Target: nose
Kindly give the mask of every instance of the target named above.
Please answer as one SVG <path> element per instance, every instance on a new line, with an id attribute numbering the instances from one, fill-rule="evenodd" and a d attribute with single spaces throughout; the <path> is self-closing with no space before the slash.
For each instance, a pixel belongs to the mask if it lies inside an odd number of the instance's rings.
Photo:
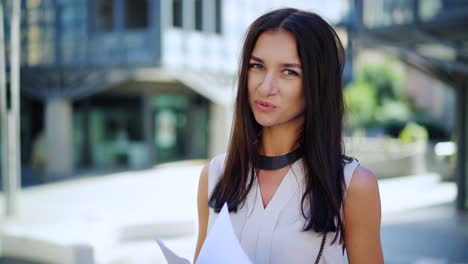
<path id="1" fill-rule="evenodd" d="M 278 92 L 277 85 L 276 77 L 274 73 L 270 72 L 265 74 L 261 84 L 258 89 L 260 94 L 263 96 L 273 95 L 277 93 Z"/>

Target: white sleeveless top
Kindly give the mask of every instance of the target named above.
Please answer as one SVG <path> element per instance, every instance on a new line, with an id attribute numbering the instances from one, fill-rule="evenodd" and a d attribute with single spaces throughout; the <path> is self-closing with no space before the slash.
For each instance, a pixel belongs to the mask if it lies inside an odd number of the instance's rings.
<path id="1" fill-rule="evenodd" d="M 301 159 L 294 163 L 283 179 L 266 208 L 263 207 L 259 186 L 256 178 L 243 206 L 239 208 L 236 213 L 231 211 L 230 215 L 234 230 L 240 242 L 242 247 L 253 263 L 258 264 L 282 264 L 287 263 L 291 264 L 314 263 L 320 249 L 323 235 L 310 231 L 302 232 L 305 221 L 301 209 L 301 200 L 303 192 L 304 171 Z M 342 247 L 337 241 L 331 245 L 336 233 L 327 233 L 326 243 L 319 263 L 345 263 Z M 224 168 L 226 154 L 221 154 L 212 159 L 209 166 L 208 195 L 210 196 Z M 359 164 L 356 160 L 345 165 L 344 172 L 345 182 L 347 190 L 354 171 Z M 210 206 L 209 213 L 208 231 L 218 214 Z"/>

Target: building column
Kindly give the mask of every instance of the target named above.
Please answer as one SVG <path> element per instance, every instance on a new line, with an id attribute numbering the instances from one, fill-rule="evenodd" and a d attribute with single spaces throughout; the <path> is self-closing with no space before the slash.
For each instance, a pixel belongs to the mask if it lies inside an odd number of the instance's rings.
<path id="1" fill-rule="evenodd" d="M 468 79 L 464 79 L 456 89 L 457 94 L 456 98 L 457 102 L 457 107 L 456 112 L 457 118 L 456 122 L 457 126 L 457 184 L 458 191 L 457 200 L 457 208 L 463 210 L 468 210 L 468 199 L 467 195 L 468 185 L 468 116 Z"/>
<path id="2" fill-rule="evenodd" d="M 233 114 L 233 107 L 229 105 L 224 105 L 216 104 L 212 103 L 210 107 L 210 119 L 209 123 L 210 127 L 209 146 L 209 156 L 210 158 L 227 151 L 227 148 L 230 136 Z"/>
<path id="3" fill-rule="evenodd" d="M 153 109 L 151 100 L 153 99 L 152 94 L 148 94 L 144 93 L 142 97 L 142 101 L 143 125 L 144 137 L 147 153 L 146 167 L 152 167 L 156 162 L 156 151 L 154 135 L 154 120 Z"/>
<path id="4" fill-rule="evenodd" d="M 90 106 L 90 99 L 88 98 L 84 100 L 83 115 L 83 127 L 82 125 L 83 133 L 83 151 L 82 158 L 83 156 L 82 164 L 85 168 L 89 168 L 93 165 L 92 163 L 93 159 L 92 156 L 93 154 L 91 148 L 91 128 L 90 126 L 91 122 L 90 113 L 91 115 Z"/>
<path id="5" fill-rule="evenodd" d="M 182 25 L 183 29 L 187 31 L 193 31 L 195 28 L 195 0 L 183 0 L 182 3 L 182 15 L 183 13 Z"/>
<path id="6" fill-rule="evenodd" d="M 73 129 L 72 108 L 72 104 L 69 100 L 61 99 L 53 99 L 46 102 L 45 117 L 45 127 L 46 153 L 46 177 L 66 176 L 71 174 L 74 170 L 73 161 L 73 150 L 72 133 Z"/>
<path id="7" fill-rule="evenodd" d="M 186 143 L 186 151 L 188 159 L 195 159 L 205 157 L 209 155 L 208 150 L 207 144 L 209 143 L 209 136 L 207 135 L 208 117 L 208 110 L 207 106 L 204 102 L 205 99 L 199 97 L 199 99 L 192 102 L 189 107 L 187 113 L 187 123 L 186 134 L 185 136 L 187 140 Z"/>
<path id="8" fill-rule="evenodd" d="M 204 0 L 202 6 L 203 19 L 202 22 L 203 26 L 202 27 L 204 32 L 215 33 L 215 25 L 216 21 L 215 16 L 215 0 Z"/>
<path id="9" fill-rule="evenodd" d="M 150 20 L 152 20 L 156 18 L 154 16 L 158 16 L 160 17 L 160 28 L 165 29 L 173 27 L 173 1 L 155 1 L 151 3 L 154 5 L 152 6 L 153 16 L 151 16 L 150 15 Z M 150 25 L 154 25 L 155 21 Z"/>
<path id="10" fill-rule="evenodd" d="M 193 134 L 196 134 L 196 126 L 202 124 L 196 124 L 195 120 L 196 116 L 197 107 L 195 105 L 191 104 L 190 104 L 186 115 L 187 119 L 187 123 L 186 128 L 184 135 L 187 140 L 186 142 L 185 149 L 186 157 L 189 159 L 193 159 L 195 156 L 196 149 L 195 149 L 197 137 Z"/>

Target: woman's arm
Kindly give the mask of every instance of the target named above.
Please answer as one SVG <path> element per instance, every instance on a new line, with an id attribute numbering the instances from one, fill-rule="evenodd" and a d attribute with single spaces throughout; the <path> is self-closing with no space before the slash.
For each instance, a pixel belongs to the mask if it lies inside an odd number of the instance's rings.
<path id="1" fill-rule="evenodd" d="M 194 258 L 194 264 L 200 252 L 200 250 L 206 237 L 209 214 L 208 203 L 208 170 L 209 164 L 206 164 L 203 168 L 200 177 L 199 182 L 197 199 L 198 209 L 198 221 L 199 223 L 198 238 Z"/>
<path id="2" fill-rule="evenodd" d="M 359 166 L 354 172 L 346 197 L 344 204 L 344 218 L 345 242 L 349 263 L 353 264 L 357 263 L 361 264 L 370 263 L 375 264 L 384 263 L 384 260 L 381 246 L 380 235 L 381 213 L 380 197 L 379 193 L 378 184 L 376 177 L 372 172 L 363 167 Z"/>

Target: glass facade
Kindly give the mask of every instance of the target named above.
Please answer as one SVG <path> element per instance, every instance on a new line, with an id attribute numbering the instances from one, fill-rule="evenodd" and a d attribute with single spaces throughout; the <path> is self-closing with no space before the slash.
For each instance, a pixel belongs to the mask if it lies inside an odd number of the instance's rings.
<path id="1" fill-rule="evenodd" d="M 145 148 L 143 139 L 142 118 L 142 111 L 140 97 L 136 96 L 117 97 L 115 96 L 97 96 L 75 104 L 74 119 L 74 152 L 75 163 L 80 166 L 101 167 L 143 167 L 145 160 L 141 160 L 145 153 Z"/>
<path id="2" fill-rule="evenodd" d="M 46 166 L 45 131 L 44 110 L 49 98 L 53 96 L 69 96 L 66 91 L 73 92 L 77 85 L 100 87 L 99 83 L 105 83 L 103 77 L 115 67 L 119 68 L 123 66 L 131 68 L 158 66 L 160 30 L 159 25 L 160 0 L 90 0 L 86 1 L 68 0 L 24 0 L 22 19 L 22 65 L 26 66 L 22 77 L 27 79 L 26 84 L 34 84 L 34 89 L 40 89 L 43 101 L 28 101 L 21 105 L 26 111 L 22 115 L 22 152 L 25 171 L 29 171 L 32 177 L 42 177 Z M 150 114 L 146 114 L 141 91 L 131 92 L 133 83 L 127 83 L 130 89 L 128 94 L 101 93 L 75 101 L 69 99 L 73 106 L 72 125 L 73 164 L 78 171 L 85 168 L 140 168 L 148 166 L 148 150 L 154 150 L 154 162 L 158 163 L 193 158 L 206 158 L 208 154 L 208 123 L 209 101 L 193 94 L 187 86 L 187 93 L 162 94 L 155 92 L 151 97 Z M 182 25 L 182 1 L 173 1 L 174 26 Z M 151 121 L 151 134 L 149 139 L 146 133 L 145 116 L 149 116 Z M 95 73 L 102 73 L 101 78 L 95 78 L 97 74 L 88 75 L 89 70 Z M 32 183 L 39 183 L 43 180 L 33 180 Z M 198 12 L 202 12 L 201 1 Z"/>
<path id="3" fill-rule="evenodd" d="M 21 173 L 21 180 L 22 186 L 27 186 L 40 183 L 43 181 L 46 154 L 44 132 L 44 108 L 42 103 L 37 101 L 22 97 L 20 102 L 21 106 L 21 118 L 20 122 L 21 132 L 21 164 L 22 168 Z"/>
<path id="4" fill-rule="evenodd" d="M 414 22 L 413 1 L 401 0 L 388 1 L 382 0 L 363 0 L 363 22 L 365 26 L 370 28 L 390 26 L 391 25 L 395 25 L 408 24 Z"/>
<path id="5" fill-rule="evenodd" d="M 115 6 L 114 1 L 104 0 L 97 0 L 92 2 L 92 22 L 91 26 L 93 31 L 98 32 L 109 32 L 115 30 Z"/>
<path id="6" fill-rule="evenodd" d="M 202 31 L 203 29 L 203 4 L 202 0 L 195 0 L 195 30 Z"/>
<path id="7" fill-rule="evenodd" d="M 59 48 L 57 52 L 58 56 L 57 62 L 66 65 L 83 65 L 86 61 L 87 46 L 85 41 L 87 33 L 86 31 L 85 22 L 86 7 L 81 1 L 65 0 L 61 0 L 60 4 L 56 7 L 57 19 L 56 25 L 57 29 L 57 33 L 59 40 L 56 40 Z"/>
<path id="8" fill-rule="evenodd" d="M 159 16 L 152 20 L 150 18 L 160 8 L 155 4 L 157 0 L 117 1 L 104 0 L 88 1 L 64 0 L 25 0 L 23 7 L 23 19 L 22 42 L 23 48 L 22 61 L 24 65 L 33 66 L 50 66 L 65 65 L 70 66 L 97 65 L 105 66 L 119 64 L 158 64 L 159 33 L 158 23 L 149 23 L 153 21 L 159 22 Z"/>
<path id="9" fill-rule="evenodd" d="M 468 6 L 466 1 L 462 0 L 425 0 L 423 1 L 419 0 L 419 9 L 418 11 L 420 15 L 421 20 L 428 21 L 438 19 L 448 19 L 446 18 L 452 19 L 457 17 L 461 17 L 468 12 Z"/>
<path id="10" fill-rule="evenodd" d="M 206 32 L 220 34 L 222 33 L 222 10 L 223 6 L 222 4 L 222 0 L 214 0 L 208 3 L 202 0 L 193 0 L 193 2 L 189 1 L 185 2 L 181 0 L 171 0 L 171 15 L 172 13 L 170 24 L 175 28 L 183 28 L 184 19 L 187 19 L 186 23 L 192 20 L 194 22 L 188 23 L 187 28 L 192 28 L 196 31 L 202 32 Z M 187 12 L 191 15 L 184 18 L 184 8 L 188 8 L 191 9 Z M 208 22 L 209 21 L 210 25 L 208 26 L 203 24 Z"/>
<path id="11" fill-rule="evenodd" d="M 184 159 L 193 158 L 203 158 L 207 156 L 208 152 L 208 133 L 207 129 L 208 125 L 208 103 L 207 99 L 195 100 L 185 96 L 173 94 L 155 96 L 152 101 L 154 124 L 154 138 L 156 153 L 156 158 L 158 162 L 167 162 L 177 160 L 184 156 Z"/>
<path id="12" fill-rule="evenodd" d="M 173 27 L 180 28 L 182 28 L 183 22 L 182 0 L 173 0 L 172 5 L 172 23 Z"/>
<path id="13" fill-rule="evenodd" d="M 22 63 L 31 66 L 50 66 L 60 64 L 79 64 L 85 61 L 86 50 L 87 44 L 81 40 L 86 40 L 86 25 L 85 21 L 86 7 L 83 1 L 62 0 L 58 1 L 44 0 L 26 0 L 26 4 L 23 6 L 22 45 L 23 46 Z"/>
<path id="14" fill-rule="evenodd" d="M 222 1 L 220 0 L 215 0 L 215 33 L 220 34 L 222 33 Z"/>
<path id="15" fill-rule="evenodd" d="M 150 111 L 152 131 L 151 138 L 152 145 L 148 145 L 144 132 L 144 116 L 141 96 L 96 96 L 76 102 L 74 106 L 73 125 L 74 129 L 73 138 L 74 159 L 78 168 L 86 167 L 109 168 L 142 168 L 147 166 L 148 148 L 153 148 L 156 156 L 155 163 L 169 162 L 183 159 L 204 158 L 208 156 L 208 100 L 199 98 L 195 101 L 186 95 L 170 94 L 154 94 L 150 100 Z"/>
<path id="16" fill-rule="evenodd" d="M 110 5 L 109 3 L 114 3 L 112 8 L 113 14 L 113 18 L 104 14 L 91 12 L 91 16 L 101 16 L 100 20 L 105 20 L 113 25 L 106 28 L 106 31 L 99 32 L 93 31 L 89 33 L 88 40 L 88 60 L 90 64 L 106 66 L 125 65 L 131 64 L 134 65 L 142 64 L 147 65 L 159 65 L 159 59 L 158 57 L 160 45 L 158 41 L 159 37 L 159 29 L 156 25 L 150 26 L 150 17 L 155 11 L 150 3 L 155 1 L 143 0 L 137 1 L 103 1 Z M 155 17 L 159 20 L 159 15 Z M 119 5 L 114 4 L 119 2 Z"/>
<path id="17" fill-rule="evenodd" d="M 173 95 L 163 95 L 154 98 L 152 103 L 154 111 L 153 109 L 154 126 L 153 131 L 155 131 L 154 136 L 155 147 L 157 150 L 156 156 L 158 161 L 165 162 L 177 160 L 179 156 L 184 156 L 187 145 L 186 139 L 184 131 L 187 131 L 187 120 L 188 100 L 184 97 Z"/>
<path id="18" fill-rule="evenodd" d="M 33 66 L 36 65 L 51 65 L 55 63 L 55 51 L 57 42 L 55 40 L 56 31 L 55 20 L 55 16 L 56 14 L 52 1 L 38 1 L 28 0 L 23 11 L 23 22 L 25 30 L 22 31 L 23 37 L 22 44 L 27 46 L 21 50 L 23 50 L 23 63 Z"/>
<path id="19" fill-rule="evenodd" d="M 125 28 L 130 30 L 141 29 L 147 29 L 149 24 L 148 10 L 150 10 L 148 0 L 125 0 L 125 14 L 126 12 L 125 20 L 125 24 L 126 22 Z"/>
<path id="20" fill-rule="evenodd" d="M 363 21 L 365 26 L 372 28 L 389 26 L 394 25 L 398 25 L 411 24 L 420 21 L 427 22 L 436 20 L 453 19 L 458 17 L 463 18 L 468 10 L 468 6 L 466 5 L 466 1 L 454 0 L 417 0 L 413 1 L 403 0 L 394 0 L 390 1 L 382 0 L 363 0 Z"/>

